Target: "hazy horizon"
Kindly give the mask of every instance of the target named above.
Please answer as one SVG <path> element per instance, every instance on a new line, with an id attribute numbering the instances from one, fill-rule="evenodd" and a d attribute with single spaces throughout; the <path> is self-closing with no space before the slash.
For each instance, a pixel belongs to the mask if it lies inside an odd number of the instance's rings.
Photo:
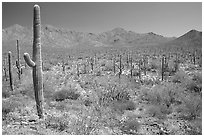
<path id="1" fill-rule="evenodd" d="M 47 2 L 39 2 L 35 3 L 27 2 L 2 2 L 2 29 L 6 28 L 15 24 L 18 24 L 25 27 L 32 27 L 33 4 L 38 4 L 41 8 L 41 19 L 42 25 L 48 24 L 57 27 L 62 28 L 66 28 L 72 30 L 83 32 L 87 32 L 98 33 L 107 31 L 118 27 L 133 31 L 137 33 L 144 33 L 153 32 L 157 34 L 169 37 L 178 37 L 189 31 L 193 29 L 200 31 L 202 31 L 202 2 L 183 2 L 178 3 L 174 2 L 173 3 L 145 2 L 146 3 L 138 2 L 127 2 L 123 3 L 119 2 L 106 2 L 102 3 L 98 2 L 94 3 L 90 2 L 81 2 L 77 3 L 71 2 L 61 2 L 57 3 Z"/>

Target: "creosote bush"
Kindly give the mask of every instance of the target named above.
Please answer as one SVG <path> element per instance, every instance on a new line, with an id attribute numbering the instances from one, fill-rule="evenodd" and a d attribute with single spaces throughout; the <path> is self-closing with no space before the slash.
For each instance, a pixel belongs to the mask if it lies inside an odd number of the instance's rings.
<path id="1" fill-rule="evenodd" d="M 193 94 L 188 94 L 190 95 L 183 96 L 182 99 L 182 104 L 180 104 L 180 105 L 176 107 L 176 112 L 179 113 L 179 117 L 183 119 L 189 120 L 193 120 L 197 118 L 202 116 L 202 101 L 201 97 L 192 95 Z"/>
<path id="2" fill-rule="evenodd" d="M 181 83 L 188 78 L 184 71 L 181 71 L 181 70 L 177 72 L 176 73 L 172 78 L 172 82 L 177 83 Z"/>
<path id="3" fill-rule="evenodd" d="M 77 100 L 80 95 L 81 94 L 77 93 L 75 89 L 70 88 L 68 89 L 63 89 L 58 91 L 53 94 L 53 100 L 58 101 L 62 101 L 66 99 Z"/>
<path id="4" fill-rule="evenodd" d="M 122 113 L 126 110 L 130 110 L 128 111 L 133 110 L 137 109 L 136 108 L 136 105 L 133 101 L 129 100 L 121 102 L 120 101 L 116 101 L 112 102 L 110 106 L 111 106 L 111 108 L 117 112 Z"/>
<path id="5" fill-rule="evenodd" d="M 121 127 L 122 132 L 126 134 L 138 134 L 136 133 L 140 130 L 141 126 L 141 122 L 140 124 L 134 115 L 132 116 L 128 116 L 124 122 L 123 123 Z"/>

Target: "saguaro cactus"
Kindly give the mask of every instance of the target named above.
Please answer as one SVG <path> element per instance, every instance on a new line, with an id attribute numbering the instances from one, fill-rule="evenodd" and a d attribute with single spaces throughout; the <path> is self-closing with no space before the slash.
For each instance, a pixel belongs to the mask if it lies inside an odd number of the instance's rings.
<path id="1" fill-rule="evenodd" d="M 42 65 L 41 48 L 41 35 L 40 37 L 41 29 L 40 11 L 40 7 L 38 5 L 34 5 L 34 11 L 33 28 L 33 57 L 32 61 L 28 53 L 24 53 L 24 58 L 29 67 L 32 67 L 33 71 L 33 81 L 35 96 L 37 111 L 39 118 L 43 118 L 43 106 L 42 108 L 43 100 L 43 82 Z"/>
<path id="2" fill-rule="evenodd" d="M 133 68 L 132 61 L 132 57 L 131 55 L 129 59 L 130 61 L 130 73 L 132 79 L 133 76 Z"/>
<path id="3" fill-rule="evenodd" d="M 196 49 L 193 53 L 193 63 L 195 66 L 196 62 Z"/>
<path id="4" fill-rule="evenodd" d="M 84 67 L 83 74 L 87 74 L 87 68 L 86 70 L 87 66 L 85 62 L 83 65 Z"/>
<path id="5" fill-rule="evenodd" d="M 128 67 L 129 69 L 129 62 L 130 56 L 129 58 L 129 53 L 127 53 L 126 58 L 127 69 Z"/>
<path id="6" fill-rule="evenodd" d="M 120 77 L 122 73 L 122 71 L 124 67 L 122 64 L 122 55 L 119 55 L 120 59 L 119 60 L 119 80 L 120 78 Z"/>
<path id="7" fill-rule="evenodd" d="M 62 69 L 65 74 L 65 70 L 66 68 L 64 60 L 62 62 Z"/>
<path id="8" fill-rule="evenodd" d="M 90 60 L 91 70 L 93 73 L 94 65 L 94 59 L 92 58 Z"/>
<path id="9" fill-rule="evenodd" d="M 6 57 L 3 62 L 3 65 L 4 77 L 7 82 L 7 70 L 6 65 L 7 67 Z"/>
<path id="10" fill-rule="evenodd" d="M 176 73 L 179 69 L 179 61 L 178 54 L 176 52 L 176 57 L 174 67 Z"/>
<path id="11" fill-rule="evenodd" d="M 143 65 L 144 75 L 146 75 L 147 67 L 148 60 L 147 55 L 144 55 L 143 58 Z"/>
<path id="12" fill-rule="evenodd" d="M 8 58 L 9 68 L 9 72 L 10 86 L 10 87 L 13 92 L 14 87 L 13 82 L 13 78 L 12 71 L 13 73 L 12 67 L 13 69 L 12 60 L 12 53 L 10 50 L 8 53 Z"/>
<path id="13" fill-rule="evenodd" d="M 141 81 L 141 64 L 142 60 L 140 59 L 138 64 L 139 70 L 139 78 Z"/>
<path id="14" fill-rule="evenodd" d="M 161 69 L 162 81 L 164 80 L 164 72 L 165 60 L 165 56 L 164 55 L 162 56 Z"/>
<path id="15" fill-rule="evenodd" d="M 116 60 L 115 59 L 116 57 L 114 55 L 113 60 L 113 71 L 115 75 L 116 71 L 116 65 L 115 67 Z"/>
<path id="16" fill-rule="evenodd" d="M 77 69 L 77 75 L 79 78 L 80 73 L 79 72 L 79 65 L 78 63 L 76 67 Z"/>
<path id="17" fill-rule="evenodd" d="M 17 47 L 17 58 L 16 62 L 17 72 L 19 80 L 21 79 L 22 70 L 20 62 L 20 50 L 18 40 L 17 41 L 16 45 Z"/>

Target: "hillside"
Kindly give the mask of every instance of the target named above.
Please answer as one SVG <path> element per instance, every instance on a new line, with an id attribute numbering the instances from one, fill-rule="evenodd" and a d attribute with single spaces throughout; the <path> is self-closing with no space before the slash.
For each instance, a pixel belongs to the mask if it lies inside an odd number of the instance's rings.
<path id="1" fill-rule="evenodd" d="M 57 28 L 50 25 L 43 25 L 42 28 L 42 43 L 44 47 L 55 47 L 64 48 L 80 46 L 102 47 L 121 46 L 130 46 L 151 45 L 156 45 L 158 44 L 167 42 L 174 39 L 175 38 L 170 38 L 161 36 L 154 33 L 153 32 L 141 34 L 131 31 L 124 30 L 123 28 L 115 28 L 115 29 L 97 34 L 92 33 L 76 32 L 78 31 L 69 30 L 61 28 Z M 32 39 L 32 30 L 31 28 L 27 28 L 19 25 L 14 25 L 8 28 L 4 29 L 3 28 L 2 34 L 3 38 L 3 47 L 5 46 L 9 46 L 14 45 L 16 40 L 17 40 L 18 38 L 22 45 L 27 46 L 27 45 L 31 45 Z"/>
<path id="2" fill-rule="evenodd" d="M 202 47 L 202 32 L 195 30 L 190 30 L 190 31 L 181 36 L 174 40 L 167 43 L 166 45 L 174 45 L 179 46 L 190 47 L 194 46 L 192 47 Z"/>

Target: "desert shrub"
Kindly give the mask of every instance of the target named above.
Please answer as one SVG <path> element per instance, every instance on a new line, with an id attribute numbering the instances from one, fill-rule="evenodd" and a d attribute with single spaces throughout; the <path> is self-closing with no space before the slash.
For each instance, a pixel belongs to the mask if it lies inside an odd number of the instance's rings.
<path id="1" fill-rule="evenodd" d="M 134 116 L 135 115 L 131 116 L 128 116 L 122 124 L 121 129 L 123 133 L 128 134 L 137 134 L 137 133 L 141 127 L 141 125 Z"/>
<path id="2" fill-rule="evenodd" d="M 173 59 L 168 61 L 168 66 L 165 71 L 169 72 L 169 75 L 174 75 L 175 73 L 175 67 L 178 67 L 174 65 L 176 64 L 174 60 Z"/>
<path id="3" fill-rule="evenodd" d="M 120 102 L 126 101 L 130 99 L 130 95 L 129 92 L 128 92 L 124 89 L 122 89 L 118 87 L 116 87 L 116 85 L 112 87 L 109 87 L 108 91 L 104 92 L 101 93 L 99 99 L 102 104 L 107 105 L 113 101 L 122 101 Z"/>
<path id="4" fill-rule="evenodd" d="M 156 82 L 151 79 L 145 79 L 141 81 L 143 82 L 142 83 L 145 85 L 149 85 L 153 86 L 155 83 Z"/>
<path id="5" fill-rule="evenodd" d="M 45 62 L 43 64 L 43 69 L 42 67 L 43 71 L 50 71 L 52 66 L 52 64 Z"/>
<path id="6" fill-rule="evenodd" d="M 168 109 L 172 104 L 176 104 L 182 100 L 181 97 L 182 93 L 186 90 L 184 88 L 179 85 L 177 85 L 173 83 L 165 83 L 162 85 L 157 85 L 150 90 L 144 90 L 144 91 L 140 93 L 140 99 L 148 104 L 155 105 L 161 105 L 161 104 L 167 107 Z"/>
<path id="7" fill-rule="evenodd" d="M 29 69 L 25 71 L 22 75 L 21 84 L 20 84 L 18 89 L 21 94 L 24 95 L 28 96 L 34 99 L 34 91 L 33 86 L 32 71 Z"/>
<path id="8" fill-rule="evenodd" d="M 80 95 L 80 94 L 75 91 L 76 90 L 71 88 L 69 89 L 63 89 L 58 91 L 53 94 L 53 99 L 57 101 L 62 101 L 66 99 L 77 100 Z"/>
<path id="9" fill-rule="evenodd" d="M 146 109 L 145 114 L 151 117 L 156 117 L 160 119 L 162 119 L 166 118 L 166 115 L 171 113 L 172 112 L 171 109 L 167 108 L 167 106 L 160 104 L 162 105 L 149 105 Z"/>
<path id="10" fill-rule="evenodd" d="M 172 82 L 176 83 L 180 83 L 184 81 L 184 80 L 188 78 L 184 71 L 181 71 L 181 70 L 177 72 L 176 73 L 172 78 Z"/>
<path id="11" fill-rule="evenodd" d="M 200 96 L 195 96 L 192 94 L 185 96 L 184 94 L 182 97 L 182 104 L 180 104 L 180 105 L 176 107 L 176 112 L 179 113 L 179 117 L 183 119 L 189 120 L 193 120 L 197 118 L 202 116 L 202 100 Z"/>
<path id="12" fill-rule="evenodd" d="M 84 102 L 85 107 L 86 106 L 90 106 L 93 102 L 89 99 L 85 99 Z"/>
<path id="13" fill-rule="evenodd" d="M 192 82 L 191 80 L 187 85 L 187 89 L 188 89 L 197 93 L 203 92 L 202 91 L 202 74 L 200 73 L 194 73 L 192 78 Z"/>
<path id="14" fill-rule="evenodd" d="M 140 75 L 139 70 L 133 69 L 132 75 L 135 76 L 139 76 Z"/>
<path id="15" fill-rule="evenodd" d="M 47 129 L 48 128 L 49 128 L 61 131 L 66 130 L 64 129 L 68 128 L 68 122 L 65 118 L 53 116 L 48 116 L 46 119 L 45 125 Z"/>
<path id="16" fill-rule="evenodd" d="M 2 100 L 2 119 L 5 120 L 7 116 L 8 113 L 13 112 L 18 109 L 25 105 L 27 105 L 25 104 L 29 101 L 25 98 L 27 97 L 23 97 L 20 95 L 16 95 L 16 98 L 15 96 L 11 96 L 10 98 Z"/>
<path id="17" fill-rule="evenodd" d="M 9 112 L 13 112 L 15 109 L 15 104 L 12 103 L 8 101 L 3 100 L 2 103 L 2 120 L 5 120 L 6 116 Z"/>
<path id="18" fill-rule="evenodd" d="M 100 68 L 95 68 L 93 71 L 93 75 L 96 76 L 101 76 L 102 72 L 101 72 Z"/>
<path id="19" fill-rule="evenodd" d="M 8 98 L 12 95 L 11 94 L 8 90 L 2 89 L 2 97 L 4 98 Z"/>
<path id="20" fill-rule="evenodd" d="M 161 63 L 159 59 L 152 59 L 148 61 L 150 62 L 149 63 L 148 67 L 149 71 L 151 69 L 158 69 L 162 66 L 160 65 Z"/>
<path id="21" fill-rule="evenodd" d="M 106 71 L 113 71 L 113 66 L 112 62 L 109 61 L 107 62 L 106 63 L 103 70 Z M 116 69 L 117 69 L 117 68 L 116 67 Z"/>
<path id="22" fill-rule="evenodd" d="M 127 101 L 119 102 L 121 101 L 115 101 L 110 104 L 110 106 L 113 110 L 117 112 L 122 113 L 126 110 L 135 110 L 136 108 L 136 106 L 134 102 L 129 100 Z"/>
<path id="23" fill-rule="evenodd" d="M 186 87 L 187 90 L 193 93 L 200 93 L 202 88 L 202 85 L 197 85 L 195 81 L 190 80 L 188 81 L 185 83 L 184 83 Z"/>
<path id="24" fill-rule="evenodd" d="M 81 135 L 100 134 L 100 132 L 98 131 L 103 125 L 110 126 L 114 126 L 113 123 L 115 123 L 114 115 L 111 111 L 110 109 L 105 109 L 103 108 L 99 110 L 97 110 L 93 107 L 86 107 L 84 110 L 83 108 L 77 111 L 73 110 L 73 109 L 68 111 L 67 113 L 63 113 L 62 115 L 51 115 L 47 117 L 45 125 L 46 125 L 46 128 L 49 128 L 60 131 L 61 132 L 65 132 L 68 134 L 77 135 Z"/>
<path id="25" fill-rule="evenodd" d="M 196 67 L 192 64 L 188 64 L 188 65 L 185 69 L 185 71 L 191 71 L 196 69 Z"/>
<path id="26" fill-rule="evenodd" d="M 199 74 L 194 74 L 192 78 L 187 75 L 184 71 L 178 71 L 172 78 L 172 82 L 177 83 L 181 83 L 181 86 L 187 90 L 187 91 L 191 92 L 200 93 L 202 89 L 202 78 L 200 74 L 198 73 Z"/>
<path id="27" fill-rule="evenodd" d="M 194 73 L 193 76 L 192 80 L 196 82 L 197 84 L 201 84 L 202 86 L 202 74 L 200 73 Z"/>
<path id="28" fill-rule="evenodd" d="M 194 120 L 190 121 L 188 127 L 191 129 L 187 131 L 187 134 L 190 135 L 202 135 L 202 119 L 201 118 L 197 118 Z"/>

